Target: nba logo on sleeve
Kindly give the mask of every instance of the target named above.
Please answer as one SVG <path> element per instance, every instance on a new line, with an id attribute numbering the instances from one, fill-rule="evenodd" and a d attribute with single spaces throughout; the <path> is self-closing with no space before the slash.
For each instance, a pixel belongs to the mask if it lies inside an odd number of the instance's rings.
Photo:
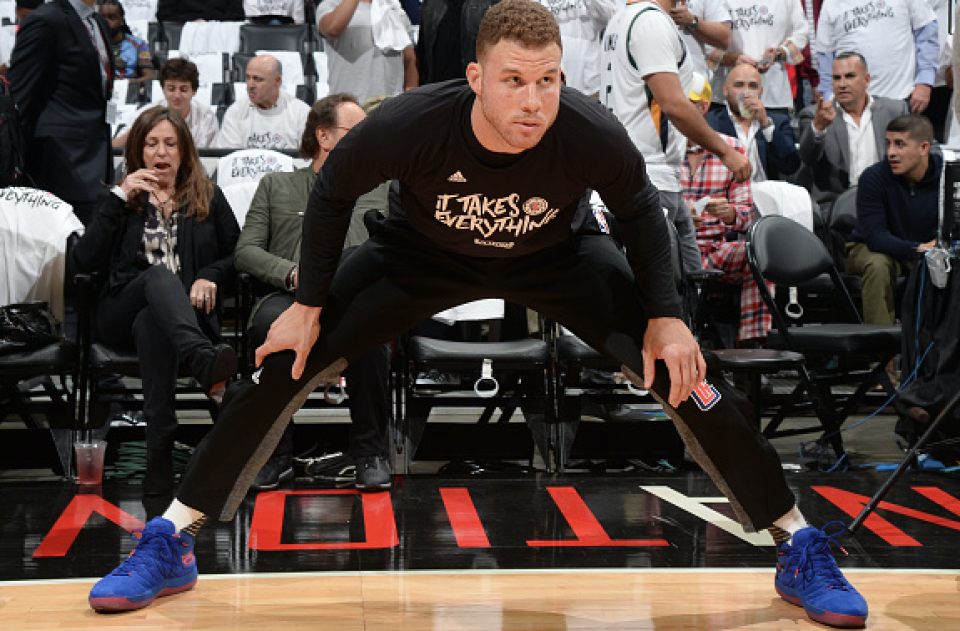
<path id="1" fill-rule="evenodd" d="M 720 401 L 721 395 L 715 387 L 704 379 L 699 385 L 695 387 L 691 394 L 695 402 L 701 411 L 708 411 Z"/>

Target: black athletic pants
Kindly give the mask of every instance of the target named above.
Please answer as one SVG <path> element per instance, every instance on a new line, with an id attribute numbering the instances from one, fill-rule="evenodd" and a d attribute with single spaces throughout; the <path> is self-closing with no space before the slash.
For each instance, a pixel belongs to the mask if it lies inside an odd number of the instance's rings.
<path id="1" fill-rule="evenodd" d="M 355 459 L 367 456 L 386 455 L 390 407 L 389 385 L 390 345 L 383 344 L 375 347 L 350 364 L 343 373 L 347 386 L 351 423 L 349 435 L 349 453 Z M 264 342 L 270 326 L 294 301 L 294 295 L 287 293 L 276 293 L 266 298 L 257 311 L 250 325 L 250 340 L 251 354 Z M 275 449 L 275 455 L 284 456 L 292 454 L 292 421 Z"/>
<path id="2" fill-rule="evenodd" d="M 403 332 L 442 309 L 480 298 L 499 297 L 531 308 L 563 324 L 588 344 L 639 374 L 643 373 L 641 350 L 646 321 L 627 260 L 607 235 L 578 235 L 563 244 L 531 254 L 501 258 L 474 258 L 439 250 L 400 220 L 390 220 L 338 269 L 321 316 L 321 331 L 301 380 L 294 382 L 289 376 L 294 354 L 288 350 L 265 359 L 261 372 L 232 385 L 226 394 L 218 422 L 195 451 L 179 493 L 181 503 L 222 520 L 231 520 L 256 474 L 271 454 L 289 419 L 319 382 L 329 381 L 346 363 Z M 777 454 L 752 423 L 753 413 L 743 396 L 724 383 L 716 361 L 709 361 L 709 378 L 722 397 L 706 412 L 690 398 L 675 409 L 663 403 L 695 458 L 725 494 L 746 531 L 766 528 L 792 508 L 796 500 L 786 483 Z M 652 391 L 664 403 L 670 388 L 667 369 L 660 361 Z"/>
<path id="3" fill-rule="evenodd" d="M 196 376 L 213 354 L 213 345 L 198 324 L 197 312 L 190 302 L 181 280 L 163 265 L 153 265 L 117 292 L 106 296 L 99 302 L 97 317 L 99 338 L 108 345 L 124 348 L 135 347 L 140 366 L 144 401 L 145 436 L 148 449 L 171 449 L 177 427 L 176 404 L 177 376 L 181 359 L 186 362 Z"/>

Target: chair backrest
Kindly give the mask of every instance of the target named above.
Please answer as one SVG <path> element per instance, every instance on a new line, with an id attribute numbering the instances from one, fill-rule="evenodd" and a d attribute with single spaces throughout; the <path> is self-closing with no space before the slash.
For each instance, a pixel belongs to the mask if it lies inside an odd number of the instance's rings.
<path id="1" fill-rule="evenodd" d="M 792 220 L 776 216 L 761 217 L 748 232 L 747 252 L 750 266 L 765 279 L 778 285 L 795 286 L 811 280 L 825 273 L 829 273 L 834 268 L 832 258 L 821 241 L 811 232 Z"/>
<path id="2" fill-rule="evenodd" d="M 176 38 L 170 37 L 168 49 L 173 50 L 179 49 L 182 53 L 191 54 L 215 52 L 231 54 L 239 51 L 240 28 L 243 22 L 227 21 L 192 21 L 181 25 L 179 34 Z M 164 22 L 164 28 L 170 23 Z"/>
<path id="3" fill-rule="evenodd" d="M 793 219 L 809 230 L 813 232 L 813 203 L 808 191 L 801 187 L 784 181 L 770 180 L 769 181 L 757 182 L 752 183 L 752 189 L 753 199 L 760 216 L 778 215 Z"/>
<path id="4" fill-rule="evenodd" d="M 233 211 L 239 225 L 243 227 L 246 215 L 256 190 L 259 185 L 259 181 L 249 181 L 223 187 L 222 190 Z"/>
<path id="5" fill-rule="evenodd" d="M 184 23 L 180 22 L 164 21 L 159 24 L 158 33 L 158 41 L 166 41 L 166 50 L 175 50 L 180 49 L 181 39 Z"/>
<path id="6" fill-rule="evenodd" d="M 223 157 L 218 161 L 216 182 L 222 188 L 245 182 L 258 182 L 266 173 L 277 172 L 289 172 L 294 170 L 293 157 L 279 152 L 267 149 L 243 149 L 231 153 Z"/>
<path id="7" fill-rule="evenodd" d="M 305 71 L 304 56 L 298 52 L 282 50 L 269 50 L 264 49 L 256 51 L 255 55 L 270 55 L 276 58 L 280 62 L 282 69 L 282 88 L 294 95 L 297 86 L 305 84 Z"/>
<path id="8" fill-rule="evenodd" d="M 830 213 L 829 222 L 830 229 L 840 234 L 846 240 L 849 235 L 855 227 L 857 222 L 857 209 L 856 205 L 857 191 L 857 187 L 853 187 L 840 194 L 835 200 Z"/>
<path id="9" fill-rule="evenodd" d="M 761 218 L 748 230 L 747 257 L 749 265 L 758 285 L 758 291 L 770 310 L 778 327 L 786 328 L 786 321 L 764 281 L 773 283 L 779 287 L 790 288 L 814 282 L 825 274 L 830 279 L 834 304 L 838 314 L 842 314 L 848 322 L 860 322 L 861 320 L 854 302 L 835 265 L 829 251 L 817 236 L 792 220 L 782 217 L 771 216 Z"/>
<path id="10" fill-rule="evenodd" d="M 244 24 L 240 27 L 240 51 L 250 53 L 260 50 L 276 50 L 305 52 L 304 43 L 308 40 L 309 28 L 307 24 L 280 25 Z"/>
<path id="11" fill-rule="evenodd" d="M 197 66 L 200 86 L 210 85 L 230 79 L 230 56 L 224 52 L 188 53 L 177 50 L 169 52 L 169 58 L 187 58 Z"/>
<path id="12" fill-rule="evenodd" d="M 256 56 L 256 53 L 237 52 L 232 55 L 232 78 L 235 83 L 245 82 L 247 65 L 252 58 Z"/>
<path id="13" fill-rule="evenodd" d="M 54 315 L 62 319 L 64 314 L 64 290 L 66 244 L 70 234 L 83 231 L 83 225 L 75 215 L 72 206 L 48 192 L 32 188 L 8 187 L 0 191 L 0 304 L 6 304 L 40 300 L 48 302 Z"/>

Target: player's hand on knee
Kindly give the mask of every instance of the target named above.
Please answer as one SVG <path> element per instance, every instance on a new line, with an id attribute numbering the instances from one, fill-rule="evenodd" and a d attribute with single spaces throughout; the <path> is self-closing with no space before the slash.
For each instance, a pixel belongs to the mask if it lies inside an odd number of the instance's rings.
<path id="1" fill-rule="evenodd" d="M 273 353 L 285 350 L 294 350 L 295 358 L 291 371 L 291 377 L 295 380 L 299 380 L 303 374 L 308 356 L 319 335 L 320 330 L 319 319 L 322 308 L 318 307 L 311 307 L 298 303 L 294 303 L 275 320 L 270 328 L 265 341 L 256 351 L 255 358 L 255 363 L 258 368 L 267 356 Z"/>
<path id="2" fill-rule="evenodd" d="M 644 365 L 644 385 L 648 389 L 652 386 L 655 374 L 655 361 L 662 358 L 667 367 L 671 384 L 667 402 L 675 408 L 690 396 L 692 391 L 706 375 L 706 365 L 698 344 L 685 324 L 677 318 L 656 318 L 650 320 L 644 339 L 643 357 Z"/>

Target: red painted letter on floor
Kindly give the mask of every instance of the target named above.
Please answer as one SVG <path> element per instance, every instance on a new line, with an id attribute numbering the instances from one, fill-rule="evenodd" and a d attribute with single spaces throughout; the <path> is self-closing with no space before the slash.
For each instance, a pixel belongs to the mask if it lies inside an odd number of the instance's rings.
<path id="1" fill-rule="evenodd" d="M 874 512 L 867 517 L 863 524 L 866 528 L 893 546 L 922 546 L 922 544 Z M 852 517 L 856 517 L 868 502 L 869 497 L 831 487 L 813 486 L 814 490 Z M 948 519 L 888 502 L 880 502 L 877 510 L 886 510 L 916 519 L 960 531 L 960 522 Z M 929 487 L 914 487 L 915 490 L 955 513 L 960 509 L 960 502 L 940 490 Z"/>
<path id="2" fill-rule="evenodd" d="M 396 547 L 399 542 L 390 493 L 361 494 L 358 490 L 344 489 L 331 490 L 308 490 L 276 491 L 259 494 L 255 506 L 249 538 L 249 549 L 265 551 L 319 550 L 367 549 Z M 314 543 L 282 543 L 282 536 L 284 509 L 287 497 L 293 495 L 342 495 L 361 496 L 366 542 Z"/>
<path id="3" fill-rule="evenodd" d="M 575 540 L 563 540 L 545 541 L 535 540 L 526 542 L 530 547 L 547 547 L 551 546 L 562 547 L 595 546 L 620 547 L 643 546 L 668 546 L 668 542 L 662 539 L 620 540 L 614 540 L 610 538 L 577 491 L 572 487 L 549 487 L 548 491 L 576 536 Z"/>
<path id="4" fill-rule="evenodd" d="M 32 557 L 44 557 L 65 556 L 81 530 L 95 511 L 107 519 L 115 523 L 128 531 L 143 528 L 145 523 L 129 514 L 95 494 L 77 494 L 63 512 L 43 541 L 34 553 Z"/>

